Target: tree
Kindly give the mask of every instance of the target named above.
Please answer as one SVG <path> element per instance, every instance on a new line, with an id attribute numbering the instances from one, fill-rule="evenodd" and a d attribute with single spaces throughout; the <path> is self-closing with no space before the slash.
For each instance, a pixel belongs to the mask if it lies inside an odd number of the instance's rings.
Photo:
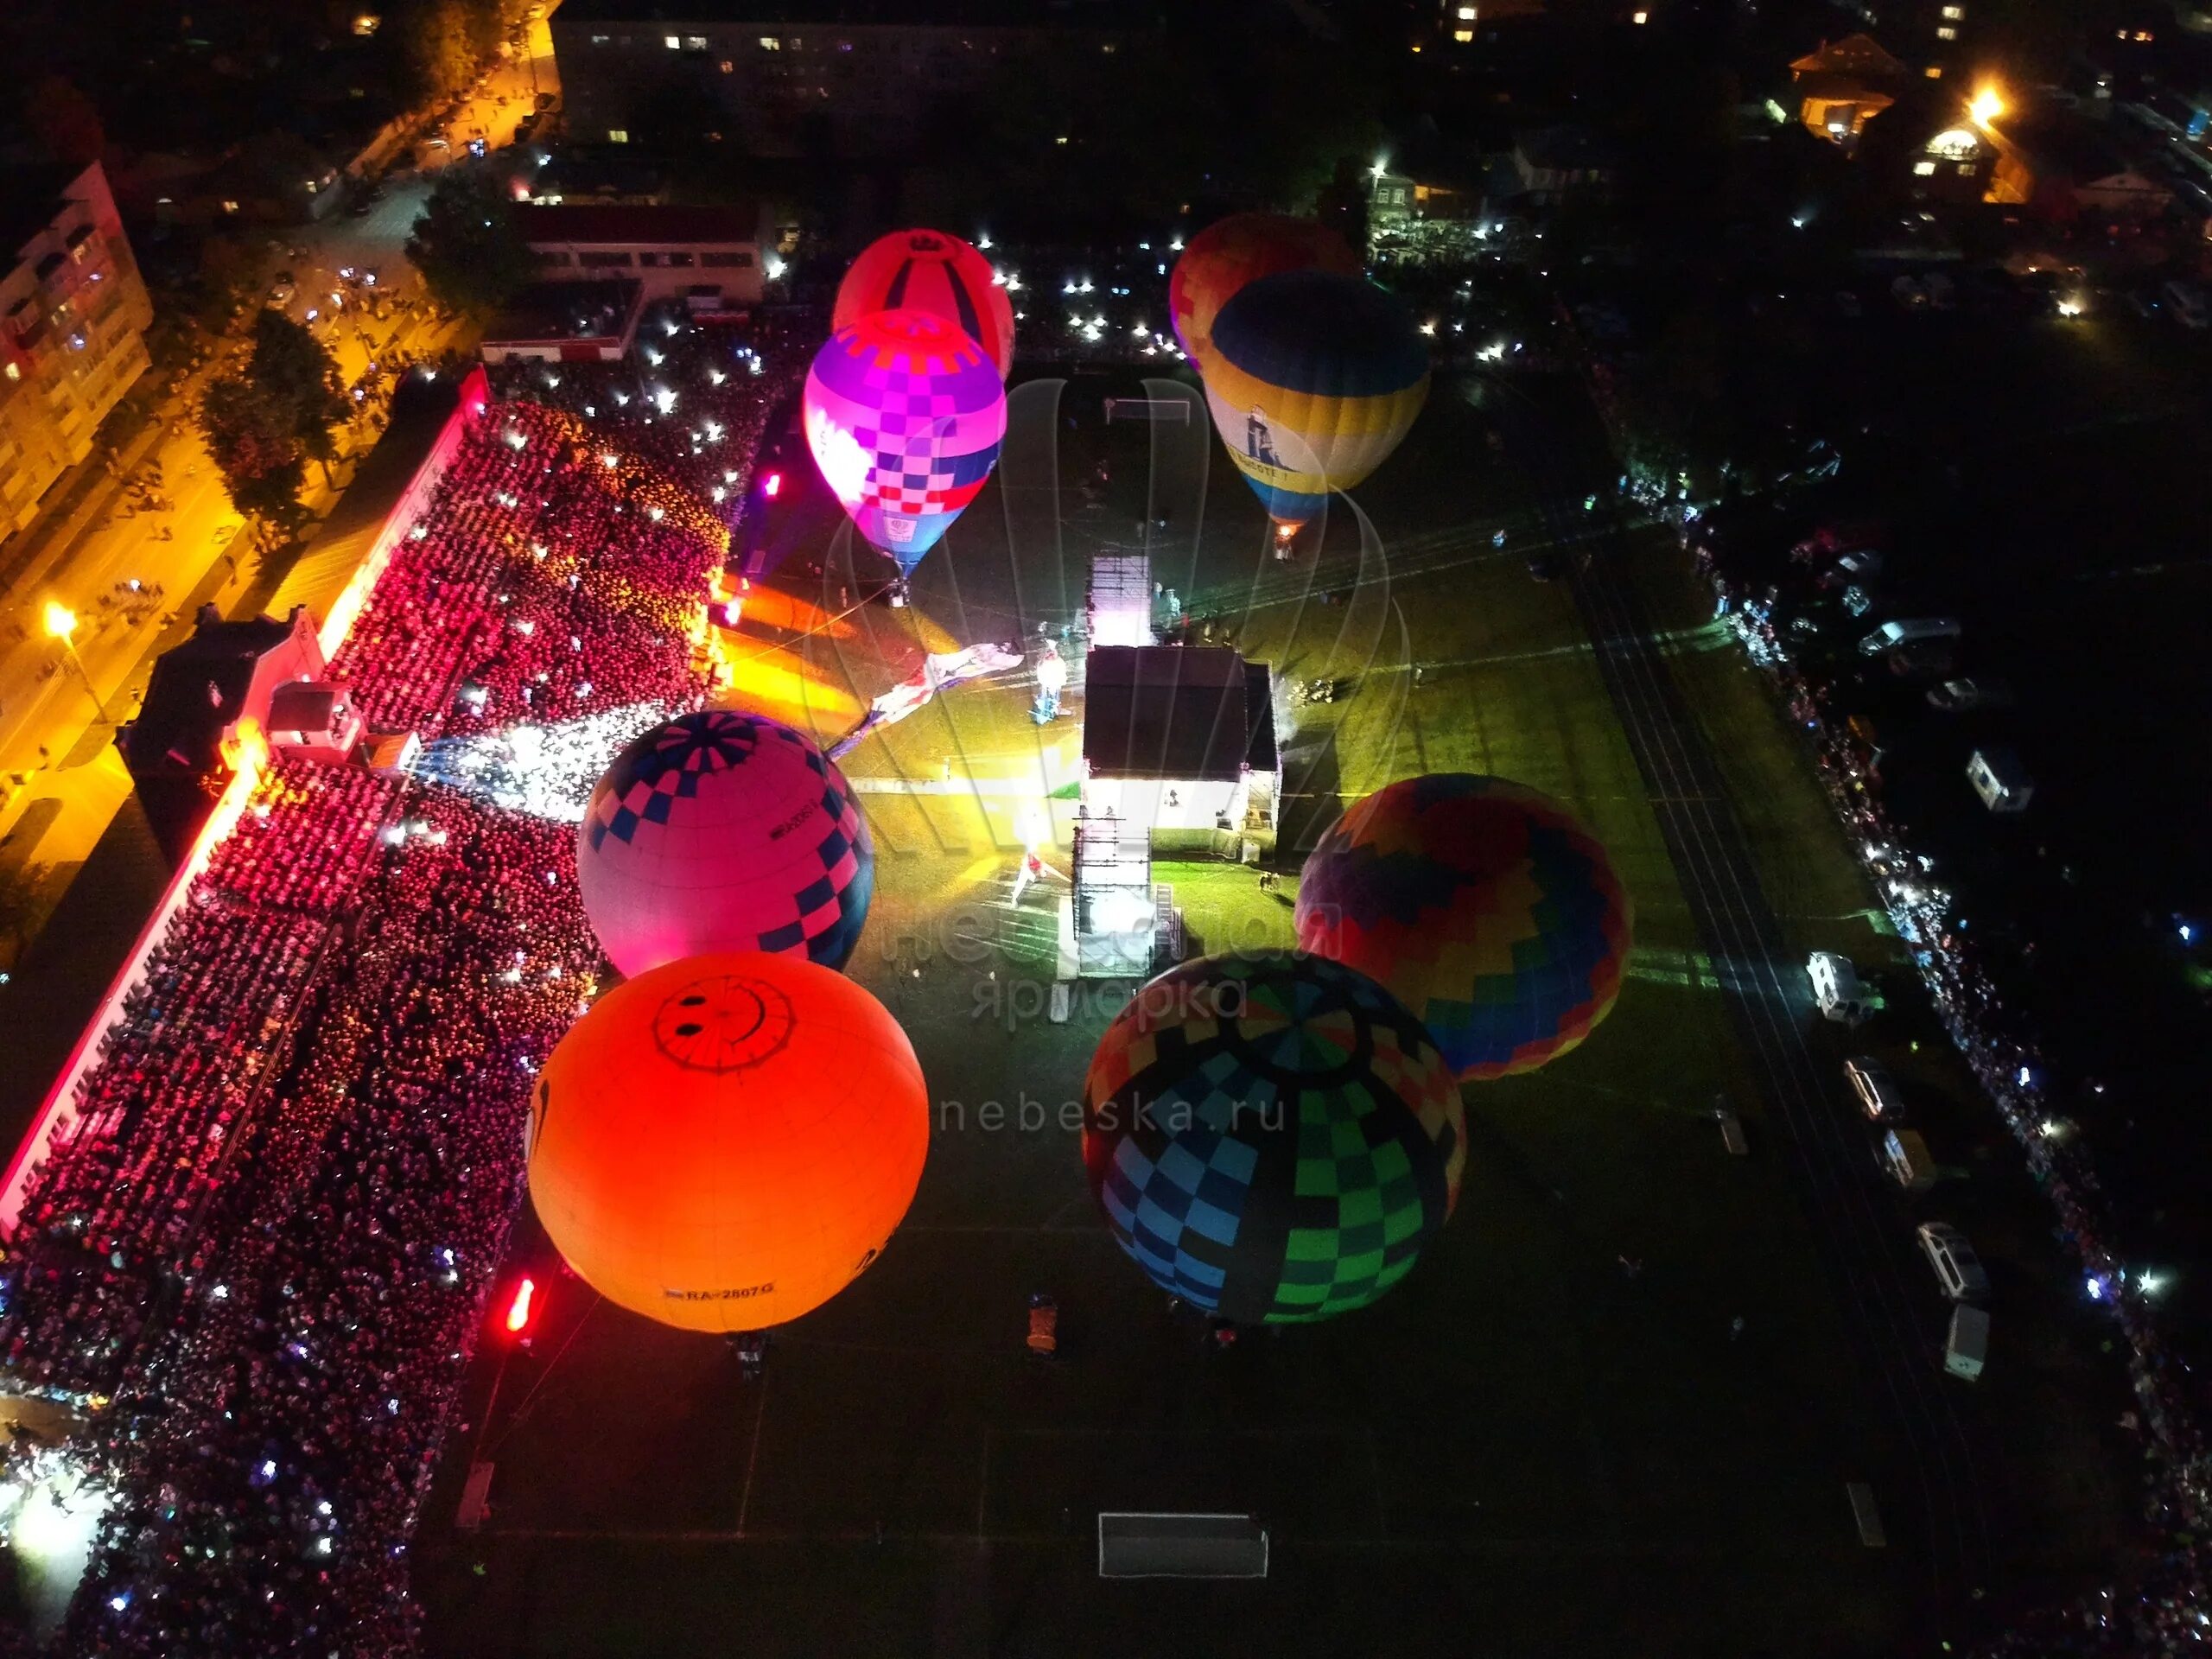
<path id="1" fill-rule="evenodd" d="M 322 463 L 327 483 L 329 479 L 328 463 L 335 449 L 333 429 L 348 415 L 336 365 L 327 349 L 304 327 L 274 308 L 264 308 L 255 319 L 253 349 L 246 374 L 267 397 L 281 424 L 299 444 L 302 454 Z"/>
<path id="2" fill-rule="evenodd" d="M 460 89 L 469 81 L 477 60 L 469 6 L 465 0 L 408 0 L 397 9 L 392 22 L 399 50 L 405 91 L 417 102 L 435 102 Z"/>
<path id="3" fill-rule="evenodd" d="M 292 427 L 292 417 L 250 374 L 219 379 L 208 386 L 200 408 L 201 431 L 238 510 L 289 526 L 299 518 L 298 496 L 304 477 L 305 450 Z"/>
<path id="4" fill-rule="evenodd" d="M 405 247 L 435 297 L 453 309 L 482 315 L 495 309 L 535 274 L 535 261 L 522 237 L 511 201 L 495 177 L 481 167 L 455 166 L 442 170 Z"/>
<path id="5" fill-rule="evenodd" d="M 50 868 L 16 862 L 0 866 L 0 960 L 12 964 L 27 947 L 51 910 L 46 888 Z"/>

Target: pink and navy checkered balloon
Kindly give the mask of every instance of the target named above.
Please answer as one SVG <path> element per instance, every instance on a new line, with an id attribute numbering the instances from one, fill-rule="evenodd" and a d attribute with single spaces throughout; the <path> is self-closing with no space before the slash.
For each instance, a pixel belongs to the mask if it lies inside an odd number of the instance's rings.
<path id="1" fill-rule="evenodd" d="M 977 343 L 951 322 L 924 310 L 904 308 L 874 313 L 838 329 L 817 355 L 804 389 L 803 409 L 807 441 L 821 473 L 863 537 L 910 572 L 981 490 L 996 461 L 1006 427 L 1005 388 L 995 367 Z"/>
<path id="2" fill-rule="evenodd" d="M 868 829 L 849 783 L 811 739 L 779 721 L 730 710 L 713 709 L 680 715 L 640 735 L 620 753 L 594 789 L 580 830 L 576 861 L 584 912 L 610 961 L 627 977 L 683 957 L 718 951 L 748 950 L 800 955 L 830 968 L 842 968 L 857 943 L 873 897 L 873 848 Z"/>

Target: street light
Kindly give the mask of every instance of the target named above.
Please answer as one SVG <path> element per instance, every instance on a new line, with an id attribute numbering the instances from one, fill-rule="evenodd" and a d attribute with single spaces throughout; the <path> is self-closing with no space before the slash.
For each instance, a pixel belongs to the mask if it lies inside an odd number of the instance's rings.
<path id="1" fill-rule="evenodd" d="M 103 724 L 110 722 L 105 705 L 86 665 L 74 648 L 73 635 L 78 620 L 74 613 L 58 601 L 49 599 L 43 607 L 42 620 L 46 632 L 63 644 L 67 658 L 75 666 L 94 703 L 99 721 Z"/>
<path id="2" fill-rule="evenodd" d="M 1985 127 L 2005 111 L 2005 105 L 2000 94 L 1993 86 L 1985 86 L 1975 92 L 1968 106 L 1968 113 L 1974 122 Z"/>

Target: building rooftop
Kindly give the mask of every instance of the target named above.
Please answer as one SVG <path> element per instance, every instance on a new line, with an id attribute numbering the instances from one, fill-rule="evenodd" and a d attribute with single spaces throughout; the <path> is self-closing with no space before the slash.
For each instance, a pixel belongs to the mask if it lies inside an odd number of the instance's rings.
<path id="1" fill-rule="evenodd" d="M 1148 26 L 1159 20 L 1159 8 L 1136 0 L 567 0 L 552 16 L 554 24 L 656 22 L 759 25 L 774 28 L 810 25 L 894 25 L 912 27 L 1124 28 Z"/>
<path id="2" fill-rule="evenodd" d="M 1863 31 L 1833 42 L 1823 42 L 1815 51 L 1793 61 L 1789 67 L 1794 75 L 1802 79 L 1807 75 L 1831 73 L 1878 80 L 1904 79 L 1910 73 L 1905 66 Z"/>
<path id="3" fill-rule="evenodd" d="M 530 244 L 626 245 L 641 243 L 753 243 L 760 239 L 761 214 L 753 204 L 702 206 L 683 204 L 565 202 L 559 204 L 519 206 L 513 211 L 522 235 Z"/>
<path id="4" fill-rule="evenodd" d="M 24 244 L 48 227 L 67 199 L 66 189 L 85 169 L 58 164 L 0 168 L 0 253 L 10 266 Z"/>
<path id="5" fill-rule="evenodd" d="M 1265 665 L 1249 665 L 1229 647 L 1099 646 L 1088 652 L 1084 720 L 1084 756 L 1094 776 L 1185 780 L 1235 779 L 1248 764 L 1274 766 L 1272 709 L 1263 690 L 1255 709 L 1252 705 L 1253 667 L 1264 686 Z"/>
<path id="6" fill-rule="evenodd" d="M 1550 169 L 1599 170 L 1614 166 L 1618 154 L 1610 140 L 1590 129 L 1575 124 L 1561 124 L 1522 130 L 1516 135 L 1515 147 L 1531 166 Z"/>
<path id="7" fill-rule="evenodd" d="M 518 291 L 485 328 L 485 342 L 602 340 L 620 338 L 639 300 L 640 287 L 632 280 L 605 281 L 556 281 L 535 283 Z"/>
<path id="8" fill-rule="evenodd" d="M 122 734 L 124 751 L 134 775 L 198 775 L 214 765 L 222 728 L 239 717 L 259 659 L 291 639 L 293 625 L 267 615 L 227 622 L 211 606 L 203 607 L 194 634 L 157 658 L 140 713 Z"/>

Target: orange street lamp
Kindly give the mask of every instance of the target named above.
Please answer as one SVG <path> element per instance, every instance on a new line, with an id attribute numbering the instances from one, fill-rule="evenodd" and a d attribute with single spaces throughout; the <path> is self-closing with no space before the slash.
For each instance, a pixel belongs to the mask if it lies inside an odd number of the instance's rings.
<path id="1" fill-rule="evenodd" d="M 2005 111 L 2006 107 L 2000 93 L 1993 86 L 1985 85 L 1975 92 L 1968 105 L 1968 115 L 1975 124 L 1985 127 Z"/>
<path id="2" fill-rule="evenodd" d="M 97 715 L 100 723 L 107 723 L 109 720 L 104 703 L 85 664 L 74 648 L 73 635 L 78 620 L 74 613 L 58 601 L 49 600 L 43 606 L 42 619 L 45 631 L 50 636 L 61 641 L 67 658 L 75 667 L 94 703 Z"/>

